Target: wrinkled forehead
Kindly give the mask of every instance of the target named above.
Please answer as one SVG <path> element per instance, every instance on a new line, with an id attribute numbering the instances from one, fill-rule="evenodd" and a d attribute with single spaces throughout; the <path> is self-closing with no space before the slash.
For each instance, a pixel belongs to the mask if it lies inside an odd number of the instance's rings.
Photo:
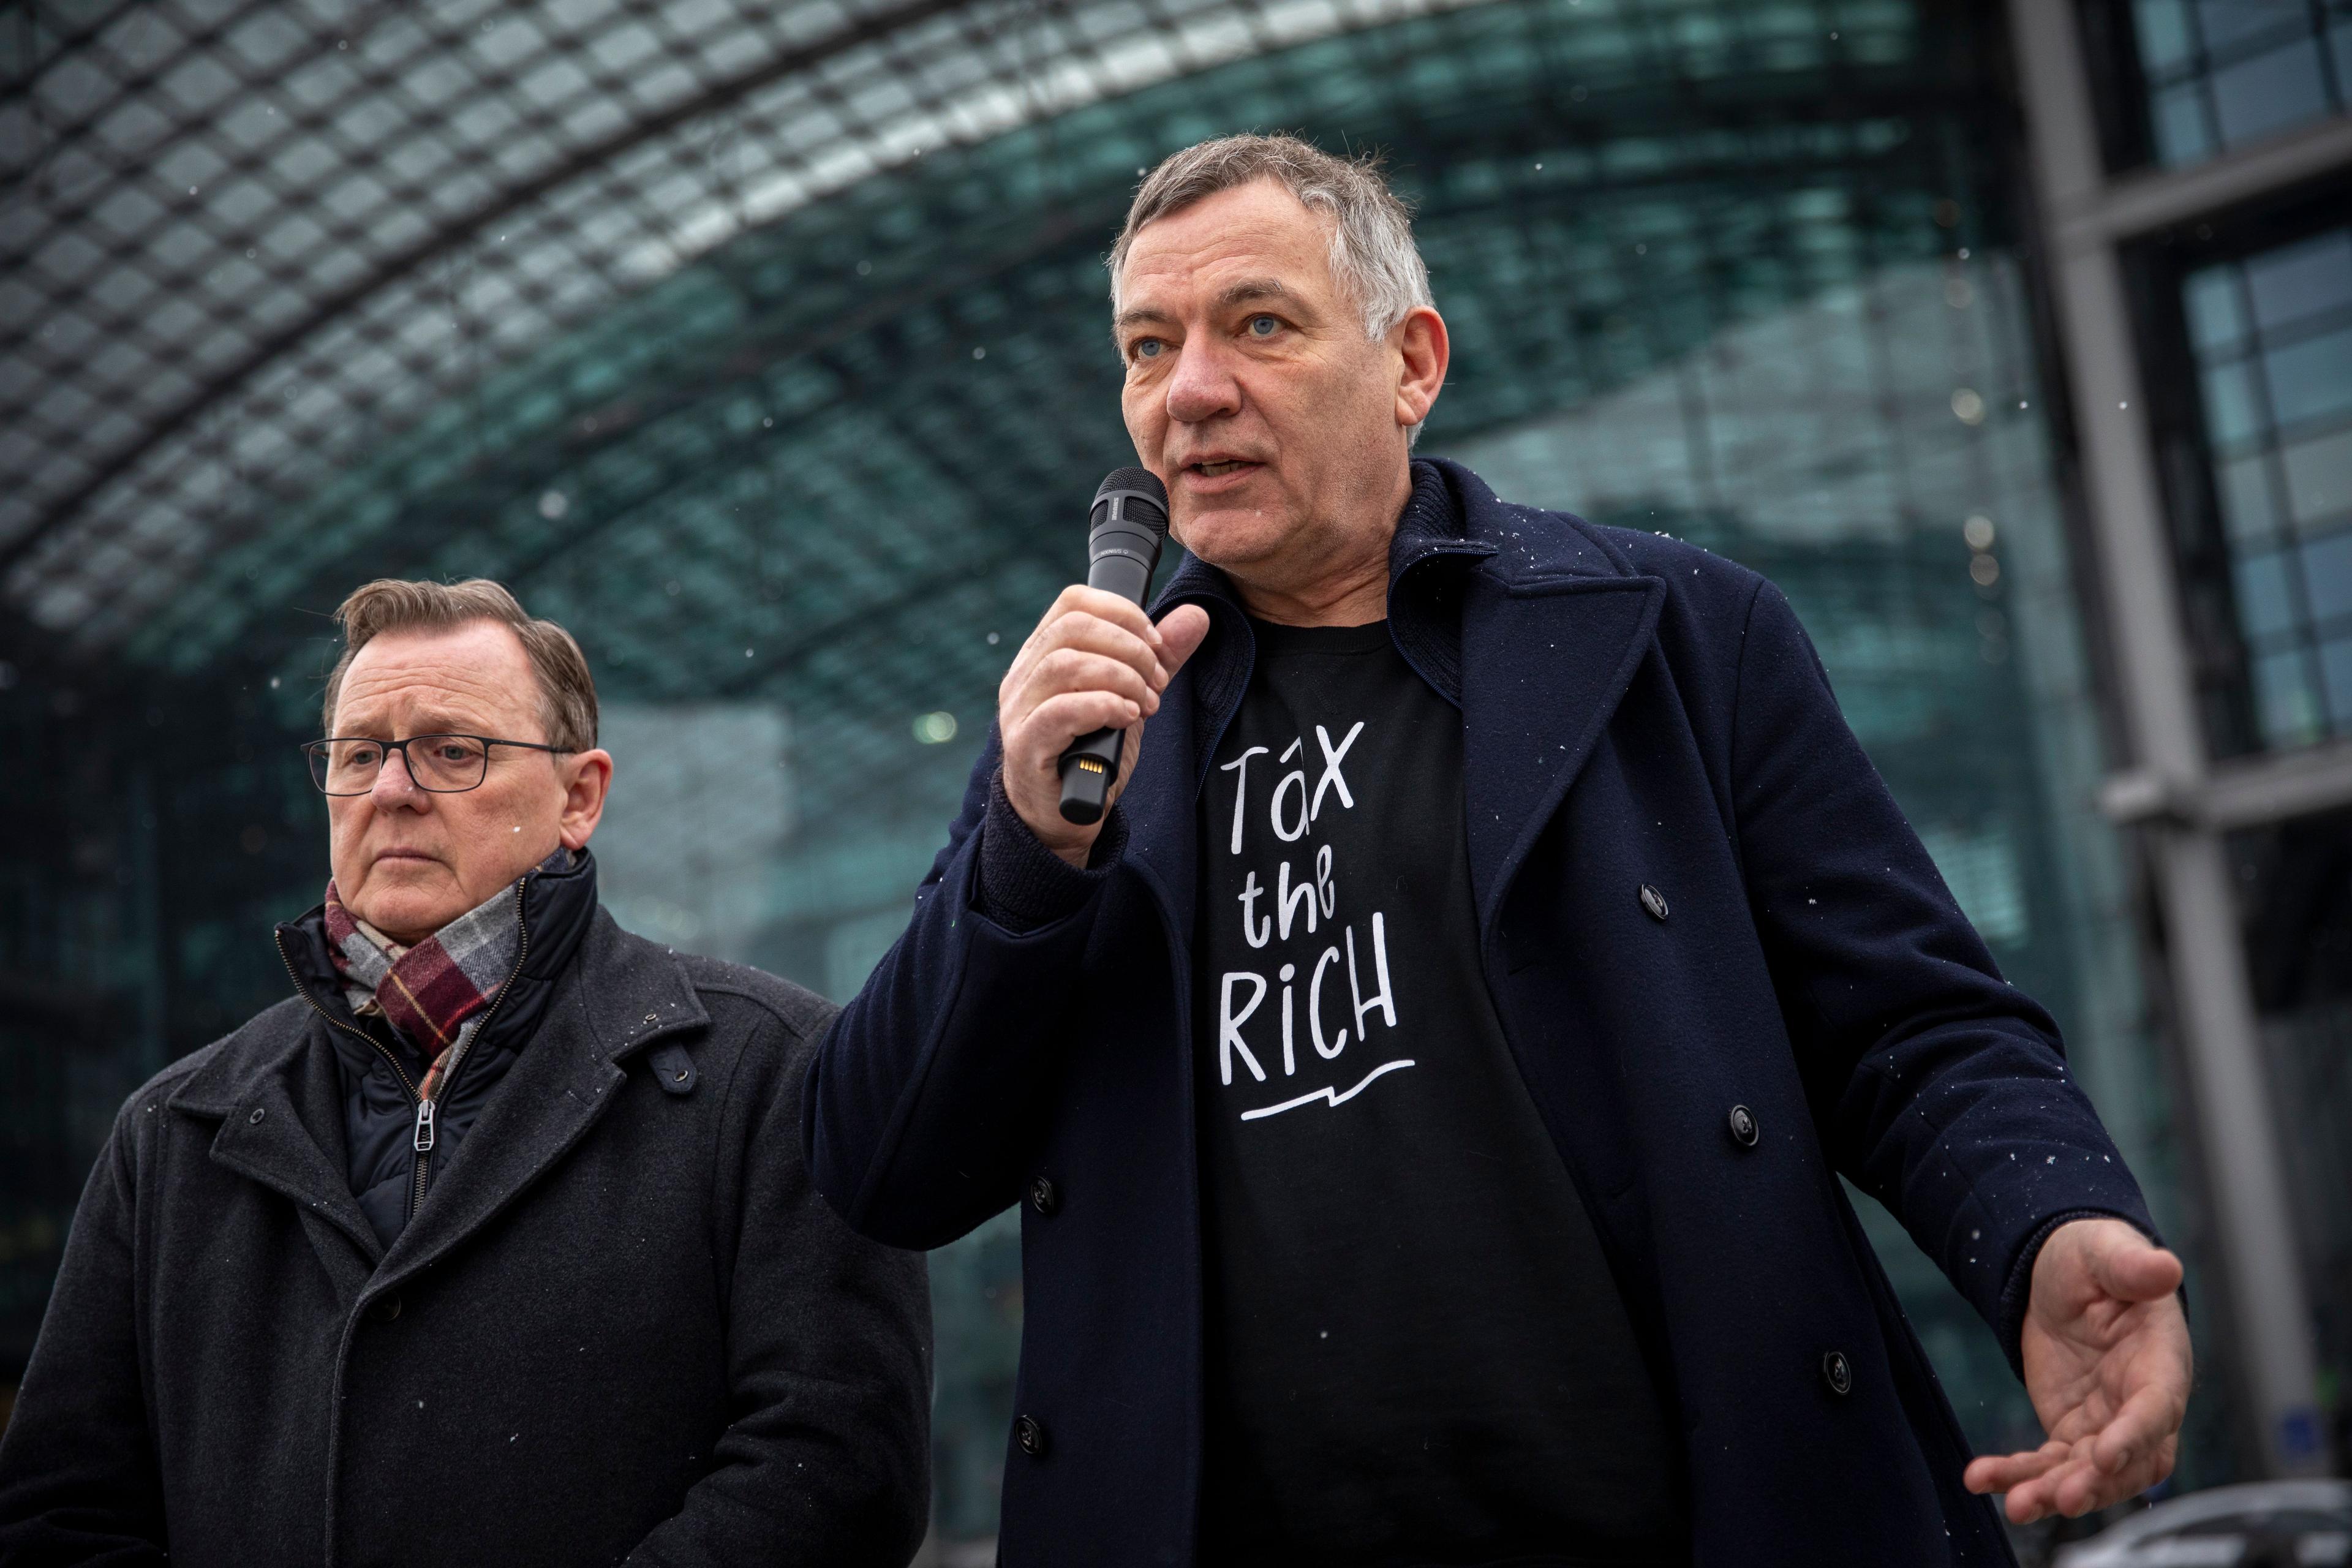
<path id="1" fill-rule="evenodd" d="M 1269 178 L 1221 191 L 1149 222 L 1137 231 L 1119 272 L 1113 307 L 1121 319 L 1139 310 L 1165 314 L 1239 296 L 1242 285 L 1260 281 L 1307 301 L 1325 300 L 1337 291 L 1330 258 L 1333 219 L 1307 207 L 1288 190 Z"/>
<path id="2" fill-rule="evenodd" d="M 455 627 L 386 632 L 370 640 L 354 655 L 337 692 L 334 725 L 337 733 L 383 733 L 385 739 L 446 730 L 507 739 L 543 740 L 538 684 L 526 650 L 511 628 L 491 622 L 476 622 Z"/>

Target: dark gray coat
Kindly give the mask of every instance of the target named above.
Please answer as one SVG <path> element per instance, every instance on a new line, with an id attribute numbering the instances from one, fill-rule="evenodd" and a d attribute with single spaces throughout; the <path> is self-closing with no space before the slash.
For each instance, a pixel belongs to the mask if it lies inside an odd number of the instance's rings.
<path id="1" fill-rule="evenodd" d="M 798 1098 L 807 1050 L 831 1010 L 809 993 L 751 969 L 677 954 L 625 933 L 600 910 L 458 1161 L 387 1250 L 362 1215 L 347 1181 L 341 1084 L 320 1014 L 291 998 L 160 1075 L 126 1103 L 89 1181 L 0 1458 L 0 1563 L 163 1563 L 242 1567 L 457 1563 L 903 1564 L 920 1538 L 927 1510 L 928 1310 L 922 1259 L 856 1238 L 811 1191 L 800 1152 Z M 692 1081 L 677 1080 L 671 1044 L 685 1047 Z"/>

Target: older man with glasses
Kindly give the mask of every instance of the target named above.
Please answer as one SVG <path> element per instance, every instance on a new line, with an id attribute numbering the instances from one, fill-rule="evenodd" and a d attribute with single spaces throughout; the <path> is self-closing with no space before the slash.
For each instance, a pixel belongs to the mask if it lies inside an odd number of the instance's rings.
<path id="1" fill-rule="evenodd" d="M 929 1321 L 921 1259 L 855 1237 L 810 1190 L 797 1135 L 803 1064 L 831 1008 L 803 990 L 752 970 L 677 953 L 623 932 L 599 906 L 589 851 L 614 768 L 596 742 L 596 695 L 578 645 L 495 584 L 384 581 L 362 586 L 338 611 L 347 645 L 325 688 L 326 737 L 304 748 L 328 807 L 331 874 L 321 906 L 275 933 L 294 994 L 146 1084 L 124 1107 L 89 1182 L 0 1458 L 0 1562 L 217 1564 L 906 1563 L 925 1524 Z"/>

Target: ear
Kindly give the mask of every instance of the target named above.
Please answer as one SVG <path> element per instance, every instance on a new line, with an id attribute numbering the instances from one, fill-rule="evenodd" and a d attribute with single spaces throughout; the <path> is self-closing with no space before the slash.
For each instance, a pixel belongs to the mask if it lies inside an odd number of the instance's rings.
<path id="1" fill-rule="evenodd" d="M 557 759 L 562 765 L 562 779 L 565 794 L 562 812 L 559 825 L 559 838 L 565 847 L 575 852 L 584 847 L 600 822 L 614 766 L 609 752 L 598 748 Z"/>
<path id="2" fill-rule="evenodd" d="M 1450 342 L 1446 325 L 1433 307 L 1420 306 L 1411 310 L 1391 333 L 1399 356 L 1399 376 L 1396 397 L 1396 417 L 1400 426 L 1417 426 L 1425 420 L 1442 388 L 1450 361 Z"/>

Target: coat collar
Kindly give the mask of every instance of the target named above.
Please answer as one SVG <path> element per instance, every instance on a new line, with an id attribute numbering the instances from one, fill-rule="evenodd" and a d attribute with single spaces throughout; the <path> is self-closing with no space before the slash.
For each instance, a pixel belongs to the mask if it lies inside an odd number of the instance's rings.
<path id="1" fill-rule="evenodd" d="M 622 1061 L 663 1037 L 708 1026 L 710 1018 L 683 969 L 667 951 L 622 931 L 607 912 L 597 910 L 571 967 L 558 979 L 530 1047 L 521 1051 L 468 1133 L 463 1158 L 453 1163 L 384 1258 L 380 1272 L 388 1284 L 425 1268 L 485 1225 L 536 1181 L 602 1119 L 625 1080 Z"/>
<path id="2" fill-rule="evenodd" d="M 522 878 L 521 923 L 529 937 L 521 966 L 485 1027 L 488 1031 L 476 1047 L 520 1046 L 534 1032 L 556 978 L 565 973 L 598 908 L 596 861 L 584 848 L 571 857 L 568 865 L 536 867 Z M 345 997 L 347 984 L 333 964 L 322 905 L 277 928 L 278 943 L 297 988 L 340 1023 L 355 1023 Z M 356 1047 L 362 1070 L 383 1070 L 372 1051 L 343 1036 L 341 1043 Z"/>
<path id="3" fill-rule="evenodd" d="M 1601 531 L 1573 517 L 1507 503 L 1465 467 L 1442 459 L 1412 462 L 1412 488 L 1391 545 L 1389 605 L 1391 631 L 1404 658 L 1464 715 L 1467 847 L 1483 933 L 1491 930 L 1512 877 L 1588 759 L 1650 646 L 1665 594 L 1661 580 L 1638 574 Z M 1154 605 L 1155 618 L 1180 603 L 1201 603 L 1211 614 L 1210 637 L 1179 674 L 1150 728 L 1136 774 L 1120 799 L 1130 826 L 1129 857 L 1161 900 L 1177 938 L 1189 941 L 1193 921 L 1197 793 L 1255 668 L 1255 643 L 1240 597 L 1224 574 L 1189 554 Z"/>
<path id="4" fill-rule="evenodd" d="M 220 1122 L 211 1151 L 214 1160 L 289 1197 L 309 1220 L 315 1215 L 352 1243 L 374 1269 L 368 1293 L 391 1288 L 475 1232 L 540 1177 L 601 1118 L 624 1078 L 621 1063 L 663 1036 L 708 1026 L 709 1016 L 677 959 L 659 947 L 622 931 L 603 909 L 592 907 L 568 962 L 548 982 L 537 1029 L 478 1119 L 461 1158 L 435 1184 L 431 1197 L 387 1251 L 381 1247 L 349 1190 L 343 1169 L 341 1091 L 326 1031 L 336 1026 L 308 1005 L 275 1007 L 247 1025 L 183 1083 L 167 1102 L 171 1111 Z"/>

